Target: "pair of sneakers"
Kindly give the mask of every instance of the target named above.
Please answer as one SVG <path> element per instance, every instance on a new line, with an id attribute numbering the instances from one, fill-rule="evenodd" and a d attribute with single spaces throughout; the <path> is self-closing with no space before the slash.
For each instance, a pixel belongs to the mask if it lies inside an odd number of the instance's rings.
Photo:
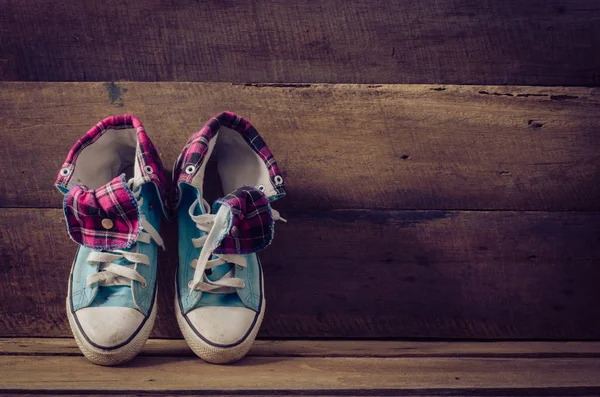
<path id="1" fill-rule="evenodd" d="M 257 334 L 265 312 L 264 284 L 261 265 L 256 252 L 270 245 L 274 232 L 274 221 L 281 219 L 277 211 L 271 208 L 270 202 L 284 196 L 283 179 L 271 152 L 261 137 L 248 121 L 230 112 L 224 112 L 213 118 L 189 139 L 178 158 L 173 171 L 173 190 L 169 188 L 158 153 L 138 119 L 131 115 L 114 116 L 101 121 L 81 138 L 71 150 L 59 173 L 56 186 L 64 195 L 63 207 L 69 235 L 79 245 L 71 270 L 66 304 L 69 323 L 79 348 L 90 361 L 102 365 L 116 365 L 130 360 L 139 352 L 150 335 L 157 314 L 157 250 L 165 245 L 158 231 L 162 217 L 173 214 L 178 220 L 178 245 L 179 261 L 175 285 L 175 312 L 180 329 L 188 344 L 199 357 L 210 363 L 229 363 L 241 359 L 249 350 Z M 203 189 L 206 166 L 211 155 L 215 158 L 224 196 L 211 205 L 205 200 Z"/>

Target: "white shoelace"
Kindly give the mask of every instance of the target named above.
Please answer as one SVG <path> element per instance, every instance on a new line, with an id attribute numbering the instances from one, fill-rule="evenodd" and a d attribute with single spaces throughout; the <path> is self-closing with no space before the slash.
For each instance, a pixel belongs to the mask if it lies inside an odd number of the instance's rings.
<path id="1" fill-rule="evenodd" d="M 210 205 L 204 200 L 201 200 L 206 214 L 198 215 L 193 215 L 199 203 L 198 199 L 192 203 L 189 209 L 189 215 L 195 223 L 197 228 L 202 231 L 208 233 L 201 237 L 192 239 L 192 243 L 195 248 L 202 248 L 199 257 L 191 261 L 190 266 L 195 269 L 193 278 L 188 284 L 191 294 L 196 290 L 213 293 L 226 294 L 234 292 L 236 288 L 245 288 L 244 280 L 233 277 L 233 268 L 219 279 L 214 281 L 211 280 L 206 276 L 205 271 L 226 263 L 231 263 L 241 268 L 247 268 L 247 263 L 246 259 L 243 255 L 227 254 L 215 254 L 216 259 L 209 260 L 218 244 L 218 238 L 227 232 L 229 211 L 227 207 L 222 205 L 216 214 L 210 214 Z M 277 210 L 271 208 L 274 220 L 288 221 L 282 218 Z"/>
<path id="2" fill-rule="evenodd" d="M 120 250 L 113 250 L 109 251 L 94 251 L 89 254 L 86 262 L 90 265 L 98 264 L 98 272 L 88 276 L 86 281 L 88 287 L 95 283 L 101 286 L 118 286 L 123 285 L 130 286 L 132 280 L 138 281 L 144 289 L 147 284 L 145 278 L 140 275 L 135 269 L 137 264 L 150 266 L 150 259 L 148 255 Z M 156 229 L 148 222 L 144 214 L 140 214 L 140 225 L 141 229 L 136 242 L 142 242 L 148 244 L 153 240 L 160 246 L 165 249 L 163 241 Z M 141 191 L 141 187 L 132 179 L 127 183 L 132 190 L 140 208 L 143 204 L 143 199 L 140 195 Z M 127 265 L 114 263 L 122 258 L 132 263 Z"/>

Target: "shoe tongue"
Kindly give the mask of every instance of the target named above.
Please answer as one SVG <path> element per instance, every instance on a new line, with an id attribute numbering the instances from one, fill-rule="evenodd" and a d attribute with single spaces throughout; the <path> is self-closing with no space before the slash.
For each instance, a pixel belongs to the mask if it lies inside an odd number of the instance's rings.
<path id="1" fill-rule="evenodd" d="M 213 212 L 217 213 L 223 205 L 228 209 L 228 225 L 217 246 L 213 252 L 217 254 L 250 254 L 264 249 L 271 243 L 274 232 L 274 221 L 268 198 L 259 190 L 251 186 L 244 186 L 216 201 L 213 206 Z"/>
<path id="2" fill-rule="evenodd" d="M 137 239 L 139 232 L 139 210 L 137 202 L 125 179 L 126 175 L 122 174 L 104 185 L 94 190 L 90 190 L 87 186 L 77 185 L 66 193 L 63 205 L 69 235 L 76 243 L 92 249 L 120 249 L 129 248 Z"/>

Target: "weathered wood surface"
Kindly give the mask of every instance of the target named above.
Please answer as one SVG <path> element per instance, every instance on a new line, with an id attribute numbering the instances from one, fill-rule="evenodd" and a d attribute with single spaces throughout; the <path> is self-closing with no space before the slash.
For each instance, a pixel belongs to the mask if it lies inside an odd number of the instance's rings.
<path id="1" fill-rule="evenodd" d="M 542 210 L 599 210 L 600 203 L 600 89 L 572 88 L 399 85 L 319 85 L 287 87 L 192 83 L 4 83 L 0 87 L 0 207 L 60 207 L 62 198 L 51 186 L 69 149 L 92 125 L 108 115 L 129 112 L 139 115 L 151 137 L 162 153 L 165 166 L 170 169 L 188 137 L 212 116 L 227 108 L 249 118 L 266 139 L 283 169 L 289 196 L 277 203 L 278 209 L 487 209 Z"/>
<path id="2" fill-rule="evenodd" d="M 596 387 L 569 387 L 567 388 L 535 388 L 482 390 L 466 389 L 455 389 L 451 390 L 443 389 L 433 391 L 429 389 L 421 392 L 418 396 L 429 397 L 437 395 L 447 396 L 464 397 L 465 393 L 477 391 L 479 396 L 497 397 L 548 396 L 548 393 L 556 394 L 557 397 L 571 396 L 584 397 L 597 397 L 591 394 L 596 391 Z M 261 397 L 277 395 L 282 395 L 286 392 L 290 395 L 295 395 L 299 392 L 282 390 L 253 392 L 244 390 L 237 394 L 233 392 L 219 392 L 190 390 L 186 392 L 165 392 L 155 391 L 144 393 L 139 393 L 124 391 L 120 392 L 110 391 L 109 396 L 126 397 L 152 396 L 161 397 L 189 397 L 201 395 L 217 395 L 223 397 L 243 396 L 248 397 Z M 302 395 L 319 396 L 339 396 L 356 397 L 370 395 L 367 390 L 345 390 L 333 389 L 328 391 L 321 390 L 313 391 L 302 390 Z M 421 390 L 404 390 L 400 389 L 390 390 L 382 390 L 378 389 L 373 391 L 379 396 L 402 396 L 413 395 Z M 59 392 L 51 392 L 55 396 L 84 397 L 98 397 L 107 395 L 87 391 L 82 394 L 76 394 L 71 391 L 66 391 L 64 395 Z M 41 391 L 29 390 L 11 390 L 10 395 L 39 397 Z"/>
<path id="3" fill-rule="evenodd" d="M 502 389 L 545 388 L 547 394 L 554 388 L 593 388 L 596 393 L 600 390 L 600 360 L 587 358 L 573 359 L 490 359 L 424 358 L 416 359 L 396 358 L 295 358 L 249 357 L 240 364 L 225 367 L 207 364 L 195 357 L 168 359 L 161 357 L 140 357 L 128 364 L 126 369 L 94 366 L 80 357 L 46 357 L 0 356 L 0 368 L 4 376 L 0 380 L 0 388 L 7 390 L 54 390 L 60 392 L 77 388 L 96 391 L 205 391 L 275 391 L 279 390 L 302 391 L 327 391 L 340 389 L 349 394 L 365 389 L 372 393 L 394 389 L 425 389 L 435 394 L 441 394 L 445 391 L 460 393 L 464 390 L 481 389 Z"/>
<path id="4" fill-rule="evenodd" d="M 63 356 L 6 356 L 0 356 L 0 391 L 17 393 L 21 391 L 40 391 L 53 394 L 82 391 L 102 392 L 108 394 L 132 391 L 165 393 L 196 392 L 203 394 L 229 392 L 233 394 L 248 392 L 271 394 L 278 392 L 285 394 L 327 394 L 410 395 L 496 395 L 580 395 L 584 393 L 595 394 L 600 391 L 600 358 L 542 358 L 532 359 L 508 358 L 420 357 L 416 358 L 378 357 L 248 357 L 236 365 L 222 366 L 208 364 L 195 357 L 138 357 L 122 367 L 100 367 L 86 361 L 83 357 Z"/>
<path id="5" fill-rule="evenodd" d="M 600 254 L 600 212 L 420 211 L 339 211 L 307 213 L 284 212 L 289 224 L 278 225 L 275 242 L 263 255 L 268 306 L 261 337 L 353 337 L 512 338 L 600 338 L 600 320 L 595 303 L 600 300 L 598 281 Z M 0 336 L 70 336 L 64 310 L 66 284 L 75 246 L 67 237 L 61 209 L 2 209 L 0 215 Z M 180 337 L 172 309 L 173 279 L 175 270 L 176 242 L 172 224 L 161 232 L 167 239 L 168 253 L 160 257 L 159 282 L 159 313 L 153 337 Z"/>
<path id="6" fill-rule="evenodd" d="M 232 366 L 217 366 L 204 363 L 190 352 L 183 340 L 149 340 L 140 355 L 123 367 L 117 368 L 95 366 L 84 359 L 72 339 L 0 338 L 0 394 L 23 395 L 84 395 L 89 396 L 110 395 L 127 396 L 144 394 L 159 395 L 311 395 L 460 396 L 468 395 L 487 396 L 574 396 L 597 395 L 600 390 L 600 352 L 598 342 L 455 342 L 258 340 L 244 360 Z"/>
<path id="7" fill-rule="evenodd" d="M 516 84 L 529 85 L 600 85 L 600 7 L 595 0 L 541 0 L 532 1 L 510 0 L 431 0 L 410 2 L 329 0 L 317 3 L 309 0 L 287 1 L 257 1 L 159 2 L 146 0 L 125 4 L 117 0 L 74 2 L 2 0 L 0 4 L 0 78 L 4 80 L 39 81 L 103 81 L 107 80 L 176 81 L 382 83 Z"/>
<path id="8" fill-rule="evenodd" d="M 325 340 L 257 340 L 248 354 L 251 357 L 401 357 L 409 358 L 418 357 L 509 358 L 600 358 L 600 342 L 579 342 L 575 341 L 563 342 L 541 341 L 497 342 L 419 341 Z M 0 338 L 0 355 L 60 355 L 82 355 L 73 338 Z M 169 357 L 195 356 L 183 339 L 149 339 L 139 355 Z"/>

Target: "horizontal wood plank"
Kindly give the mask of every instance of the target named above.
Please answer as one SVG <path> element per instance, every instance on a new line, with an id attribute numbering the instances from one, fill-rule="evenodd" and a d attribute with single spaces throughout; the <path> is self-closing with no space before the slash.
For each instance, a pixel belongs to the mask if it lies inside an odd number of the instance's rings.
<path id="1" fill-rule="evenodd" d="M 161 152 L 165 166 L 170 169 L 190 135 L 212 116 L 227 108 L 249 118 L 266 139 L 283 169 L 289 196 L 277 203 L 278 209 L 431 209 L 600 210 L 600 89 L 579 88 L 435 86 L 419 85 L 320 85 L 288 87 L 195 83 L 2 83 L 0 92 L 0 207 L 60 207 L 61 196 L 51 187 L 68 152 L 79 137 L 98 121 L 111 114 L 134 113 L 143 121 L 150 136 Z"/>
<path id="2" fill-rule="evenodd" d="M 574 396 L 595 395 L 600 391 L 600 362 L 598 342 L 433 342 L 399 341 L 340 341 L 258 340 L 246 359 L 232 366 L 218 366 L 206 364 L 190 353 L 183 340 L 166 340 L 150 339 L 139 356 L 120 368 L 98 367 L 84 360 L 72 339 L 36 338 L 2 338 L 0 342 L 0 369 L 4 375 L 0 380 L 0 394 L 23 395 L 84 395 L 93 396 L 110 395 L 127 396 L 145 394 L 160 396 L 173 395 L 324 395 L 449 396 Z M 202 376 L 188 376 L 200 372 Z"/>
<path id="3" fill-rule="evenodd" d="M 418 211 L 333 211 L 316 213 L 285 212 L 289 224 L 278 225 L 275 242 L 263 255 L 268 306 L 261 337 L 349 337 L 522 338 L 579 339 L 600 337 L 600 322 L 595 303 L 600 300 L 600 290 L 597 285 L 600 256 L 600 212 Z M 75 248 L 66 235 L 62 212 L 58 209 L 1 209 L 0 217 L 0 336 L 70 336 L 64 306 L 67 279 Z M 167 253 L 159 256 L 159 312 L 153 337 L 181 337 L 172 310 L 173 282 L 177 247 L 173 223 L 160 232 L 167 237 Z"/>
<path id="4" fill-rule="evenodd" d="M 112 392 L 128 391 L 185 392 L 213 393 L 251 391 L 270 393 L 275 391 L 320 393 L 327 394 L 334 390 L 349 394 L 366 391 L 371 395 L 388 394 L 404 390 L 423 390 L 432 394 L 457 393 L 473 394 L 478 390 L 493 392 L 499 388 L 507 392 L 530 388 L 544 388 L 547 396 L 554 389 L 572 388 L 597 393 L 600 389 L 600 360 L 587 358 L 571 359 L 562 358 L 544 359 L 410 358 L 308 358 L 248 357 L 237 365 L 221 366 L 208 364 L 195 357 L 178 358 L 152 357 L 138 357 L 121 368 L 100 367 L 88 362 L 82 357 L 58 356 L 0 356 L 0 389 L 9 391 L 40 390 L 59 392 L 82 390 Z"/>
<path id="5" fill-rule="evenodd" d="M 600 358 L 600 342 L 583 342 L 571 341 L 567 342 L 537 341 L 502 342 L 416 341 L 350 340 L 257 340 L 247 355 L 253 357 L 439 357 L 520 358 Z M 0 355 L 52 355 L 59 356 L 82 355 L 73 338 L 0 338 Z M 183 339 L 149 339 L 139 355 L 172 357 L 195 356 Z"/>
<path id="6" fill-rule="evenodd" d="M 435 396 L 458 397 L 464 397 L 466 392 L 472 395 L 491 397 L 510 397 L 533 396 L 556 397 L 574 396 L 581 397 L 596 397 L 593 393 L 598 390 L 594 387 L 538 388 L 530 388 L 510 389 L 445 389 L 432 390 L 396 389 L 389 390 L 374 389 L 373 394 L 365 390 L 325 390 L 309 391 L 303 390 L 301 395 L 316 396 L 339 396 L 354 397 L 375 395 L 380 396 L 410 396 L 431 397 Z M 223 397 L 243 396 L 248 397 L 257 397 L 289 395 L 298 395 L 298 391 L 294 390 L 290 391 L 286 390 L 267 391 L 263 390 L 257 391 L 223 392 L 218 393 L 210 391 L 205 392 L 196 390 L 171 392 L 153 391 L 144 393 L 123 391 L 110 391 L 102 394 L 94 391 L 87 391 L 81 394 L 69 390 L 63 393 L 50 390 L 47 394 L 54 396 L 87 397 L 113 396 L 120 397 L 137 397 L 142 396 L 165 397 L 189 397 L 201 395 L 217 395 Z M 46 394 L 44 390 L 10 390 L 10 395 L 25 396 L 37 396 Z"/>
<path id="7" fill-rule="evenodd" d="M 1 1 L 0 9 L 0 78 L 6 80 L 39 81 L 102 81 L 106 80 L 278 82 L 385 83 L 511 84 L 538 85 L 600 85 L 600 8 L 594 0 L 499 1 L 489 0 L 432 0 L 409 2 L 329 0 L 317 3 L 308 0 L 227 2 L 215 0 L 199 4 L 187 2 L 166 3 L 146 0 L 125 5 L 116 0 L 78 2 L 30 1 Z"/>
<path id="8" fill-rule="evenodd" d="M 408 396 L 431 397 L 435 396 L 456 397 L 464 397 L 467 392 L 473 395 L 489 397 L 516 397 L 533 396 L 556 397 L 574 396 L 581 397 L 596 397 L 593 393 L 598 390 L 594 387 L 538 388 L 529 387 L 517 389 L 446 389 L 430 390 L 399 389 L 385 390 L 377 389 L 373 390 L 373 394 L 365 390 L 325 390 L 309 391 L 303 390 L 301 395 L 316 396 L 337 396 L 354 397 L 375 395 L 380 396 Z M 189 397 L 201 395 L 217 395 L 223 397 L 243 396 L 248 397 L 257 397 L 289 395 L 298 395 L 298 391 L 294 390 L 256 391 L 223 392 L 201 391 L 196 390 L 171 392 L 155 391 L 141 393 L 124 391 L 111 391 L 103 393 L 88 390 L 81 395 L 70 390 L 63 393 L 50 390 L 47 395 L 77 397 L 97 397 L 110 395 L 112 397 L 137 397 L 141 396 L 164 397 Z M 42 390 L 10 390 L 10 395 L 25 396 L 37 396 L 47 394 Z"/>

